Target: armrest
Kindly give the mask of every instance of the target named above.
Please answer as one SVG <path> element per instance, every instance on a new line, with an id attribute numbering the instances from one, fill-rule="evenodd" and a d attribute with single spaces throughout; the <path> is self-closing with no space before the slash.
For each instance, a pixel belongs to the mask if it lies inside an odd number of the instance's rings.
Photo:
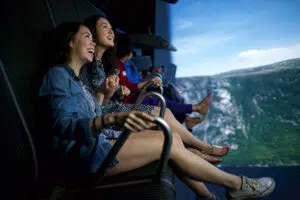
<path id="1" fill-rule="evenodd" d="M 152 78 L 157 78 L 161 80 L 162 83 L 162 78 L 161 74 L 157 73 L 153 73 L 155 74 L 152 74 L 147 78 L 148 80 Z M 149 86 L 153 84 L 150 82 L 151 83 L 147 83 L 143 88 L 141 92 L 141 94 L 145 93 Z M 162 93 L 163 95 L 163 87 L 159 87 L 161 95 Z"/>
<path id="2" fill-rule="evenodd" d="M 161 81 L 162 79 L 162 75 L 159 73 L 154 73 L 150 75 L 149 75 L 147 79 L 156 78 L 160 79 Z"/>
<path id="3" fill-rule="evenodd" d="M 172 142 L 172 133 L 171 129 L 167 123 L 162 118 L 156 117 L 155 118 L 155 122 L 158 126 L 163 132 L 165 138 L 164 139 L 164 143 L 161 155 L 161 158 L 159 162 L 159 165 L 156 172 L 156 177 L 159 179 L 165 172 L 166 165 L 168 164 L 169 155 Z M 99 180 L 99 179 L 103 178 L 105 173 L 109 166 L 109 165 L 116 156 L 126 141 L 130 134 L 130 131 L 126 129 L 122 133 L 104 160 L 102 165 L 97 174 L 95 178 Z"/>
<path id="4" fill-rule="evenodd" d="M 150 82 L 146 84 L 145 85 L 141 91 L 141 92 L 139 96 L 143 94 L 144 93 L 146 93 L 149 86 L 154 84 Z M 162 93 L 163 95 L 163 87 L 159 87 L 161 95 Z"/>
<path id="5" fill-rule="evenodd" d="M 158 168 L 156 173 L 156 177 L 159 178 L 164 174 L 165 170 L 165 166 L 167 165 L 171 146 L 172 142 L 172 133 L 171 129 L 164 119 L 160 118 L 164 116 L 166 107 L 166 103 L 164 97 L 160 94 L 156 92 L 150 92 L 148 93 L 144 93 L 140 95 L 133 107 L 132 110 L 135 110 L 137 107 L 142 101 L 142 100 L 148 96 L 155 96 L 159 99 L 161 104 L 160 117 L 153 117 L 155 118 L 155 122 L 162 131 L 163 131 L 164 135 L 164 143 Z M 116 156 L 126 141 L 130 134 L 129 130 L 125 129 L 117 140 L 105 159 L 104 160 L 102 165 L 97 174 L 97 179 L 101 179 L 104 175 L 110 164 Z"/>
<path id="6" fill-rule="evenodd" d="M 166 103 L 164 97 L 160 94 L 156 92 L 151 92 L 145 93 L 146 92 L 142 93 L 141 93 L 138 98 L 132 109 L 132 110 L 136 110 L 138 106 L 139 105 L 140 105 L 144 98 L 148 97 L 149 96 L 155 96 L 159 99 L 160 103 L 160 107 L 161 107 L 159 116 L 162 117 L 164 117 L 165 112 L 166 108 Z"/>
<path id="7" fill-rule="evenodd" d="M 159 165 L 156 172 L 156 176 L 159 180 L 165 173 L 165 170 L 168 163 L 170 151 L 172 143 L 172 131 L 170 127 L 165 120 L 159 117 L 155 117 L 155 121 L 159 127 L 160 128 L 161 128 L 164 134 L 164 142 L 160 160 L 159 163 Z"/>

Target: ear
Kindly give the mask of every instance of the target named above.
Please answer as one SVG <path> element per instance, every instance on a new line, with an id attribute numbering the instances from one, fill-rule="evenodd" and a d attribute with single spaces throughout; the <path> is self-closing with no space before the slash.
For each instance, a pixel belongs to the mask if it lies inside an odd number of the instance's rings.
<path id="1" fill-rule="evenodd" d="M 72 49 L 74 46 L 74 40 L 72 38 L 69 43 L 69 47 Z"/>
<path id="2" fill-rule="evenodd" d="M 126 57 L 126 61 L 129 61 L 132 57 L 132 53 L 130 52 Z"/>

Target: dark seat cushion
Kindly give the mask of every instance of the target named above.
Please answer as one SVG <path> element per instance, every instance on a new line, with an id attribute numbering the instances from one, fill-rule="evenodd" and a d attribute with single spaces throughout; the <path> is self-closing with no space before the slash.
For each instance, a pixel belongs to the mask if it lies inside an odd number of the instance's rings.
<path id="1" fill-rule="evenodd" d="M 97 199 L 101 198 L 114 199 L 167 199 L 175 199 L 175 186 L 174 175 L 170 167 L 167 168 L 165 174 L 158 179 L 155 173 L 158 165 L 158 161 L 138 169 L 127 172 L 114 176 L 105 177 L 98 182 L 96 176 L 92 176 L 75 181 L 70 184 L 67 189 L 67 199 Z"/>

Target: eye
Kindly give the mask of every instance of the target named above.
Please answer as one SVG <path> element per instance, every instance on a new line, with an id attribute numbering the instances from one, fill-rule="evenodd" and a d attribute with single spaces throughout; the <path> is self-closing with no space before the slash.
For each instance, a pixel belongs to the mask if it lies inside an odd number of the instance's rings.
<path id="1" fill-rule="evenodd" d="M 89 33 L 87 33 L 83 36 L 86 38 L 92 39 L 92 35 Z"/>

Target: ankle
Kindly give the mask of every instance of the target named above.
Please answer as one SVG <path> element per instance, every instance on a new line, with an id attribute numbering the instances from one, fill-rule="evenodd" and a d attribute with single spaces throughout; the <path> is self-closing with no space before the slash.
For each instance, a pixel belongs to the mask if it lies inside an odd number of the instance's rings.
<path id="1" fill-rule="evenodd" d="M 238 189 L 238 190 L 242 189 L 242 185 L 243 181 L 241 176 L 237 176 L 237 178 L 233 186 L 233 189 Z"/>
<path id="2" fill-rule="evenodd" d="M 195 105 L 192 105 L 192 111 L 197 111 L 198 109 L 198 108 L 197 104 L 193 104 Z"/>
<path id="3" fill-rule="evenodd" d="M 240 190 L 242 187 L 242 177 L 233 175 L 234 177 L 231 178 L 226 180 L 224 183 L 225 186 L 230 190 Z"/>

